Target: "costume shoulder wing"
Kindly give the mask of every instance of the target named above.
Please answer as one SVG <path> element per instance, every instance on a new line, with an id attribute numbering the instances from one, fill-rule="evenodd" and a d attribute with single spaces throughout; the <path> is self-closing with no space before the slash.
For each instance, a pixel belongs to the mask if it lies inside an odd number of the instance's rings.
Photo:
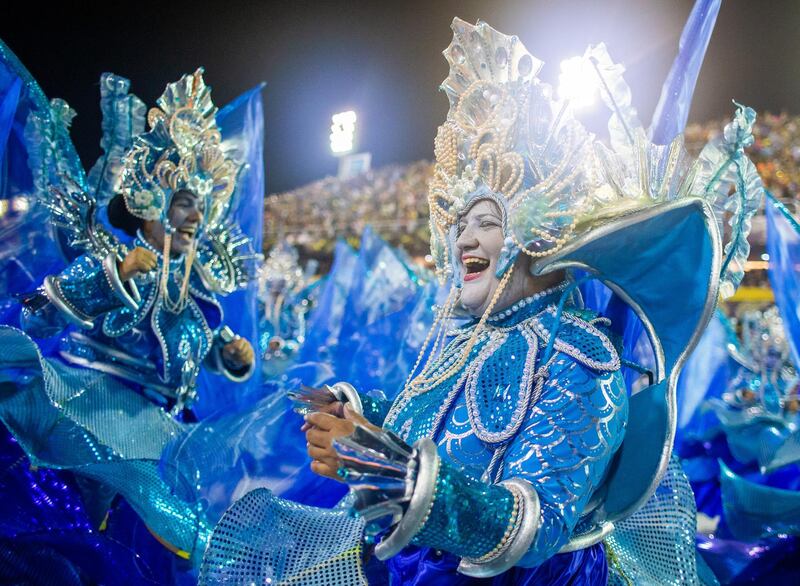
<path id="1" fill-rule="evenodd" d="M 144 103 L 135 95 L 130 92 L 130 80 L 110 73 L 103 73 L 100 78 L 102 122 L 102 131 L 101 146 L 103 153 L 94 164 L 88 175 L 89 189 L 98 205 L 105 205 L 115 195 L 115 188 L 121 165 L 121 159 L 132 144 L 134 137 L 144 132 L 146 108 Z"/>
<path id="2" fill-rule="evenodd" d="M 70 124 L 77 113 L 62 99 L 48 100 L 35 80 L 8 48 L 0 42 L 0 98 L 4 113 L 0 118 L 0 153 L 6 167 L 13 169 L 9 181 L 2 186 L 3 197 L 19 194 L 32 199 L 30 214 L 38 220 L 29 226 L 33 231 L 50 229 L 36 211 L 48 212 L 55 230 L 51 236 L 69 261 L 86 252 L 97 258 L 103 258 L 118 246 L 115 237 L 99 223 L 96 217 L 98 208 L 95 190 L 87 177 L 70 137 Z M 104 85 L 104 113 L 107 120 L 111 116 L 126 118 L 122 108 L 108 97 L 110 92 Z M 110 123 L 105 120 L 103 146 L 107 155 L 114 141 L 110 139 L 108 127 Z M 128 118 L 116 125 L 120 128 L 132 121 Z M 105 82 L 114 76 L 105 75 L 101 81 Z M 134 132 L 137 125 L 132 124 L 129 131 Z"/>

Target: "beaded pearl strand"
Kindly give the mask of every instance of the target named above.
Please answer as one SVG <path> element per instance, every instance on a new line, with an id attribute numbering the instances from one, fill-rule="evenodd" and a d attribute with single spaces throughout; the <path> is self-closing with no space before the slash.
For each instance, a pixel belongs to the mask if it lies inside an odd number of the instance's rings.
<path id="1" fill-rule="evenodd" d="M 562 284 L 539 292 L 533 295 L 515 302 L 512 306 L 488 318 L 488 323 L 493 323 L 509 317 L 516 312 L 546 296 L 550 295 L 558 291 L 565 289 L 567 285 L 566 283 L 562 283 Z"/>
<path id="2" fill-rule="evenodd" d="M 436 339 L 433 346 L 433 350 L 430 354 L 429 361 L 436 353 L 436 349 L 444 335 L 445 326 L 451 315 L 457 299 L 457 287 L 452 286 L 449 292 L 441 311 L 438 314 L 427 334 L 426 338 L 422 345 L 417 357 L 416 361 L 407 378 L 404 384 L 404 389 L 408 389 L 415 374 L 427 350 L 434 332 L 437 332 Z M 423 372 L 428 368 L 429 363 L 423 368 Z"/>
<path id="3" fill-rule="evenodd" d="M 498 285 L 487 308 L 484 312 L 479 322 L 474 329 L 459 359 L 446 371 L 442 374 L 432 379 L 423 378 L 425 370 L 406 387 L 409 391 L 418 394 L 432 388 L 461 370 L 468 358 L 478 339 L 478 335 L 484 328 L 488 318 L 503 292 L 513 273 L 514 264 L 507 271 Z"/>
<path id="4" fill-rule="evenodd" d="M 181 312 L 186 306 L 188 295 L 189 280 L 191 275 L 192 266 L 196 255 L 197 247 L 197 239 L 193 240 L 189 251 L 185 257 L 184 273 L 179 292 L 179 296 L 177 301 L 173 301 L 169 295 L 168 286 L 168 282 L 170 271 L 170 253 L 172 238 L 172 231 L 166 231 L 164 241 L 162 260 L 162 269 L 159 287 L 160 296 L 163 301 L 163 306 L 169 311 L 176 314 Z"/>

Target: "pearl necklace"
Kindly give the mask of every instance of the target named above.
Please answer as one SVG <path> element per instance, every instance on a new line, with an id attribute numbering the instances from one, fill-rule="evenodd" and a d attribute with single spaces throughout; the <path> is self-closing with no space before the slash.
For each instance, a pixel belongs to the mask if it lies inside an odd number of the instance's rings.
<path id="1" fill-rule="evenodd" d="M 497 313 L 488 318 L 488 323 L 495 323 L 509 317 L 525 307 L 557 292 L 563 291 L 567 286 L 567 282 L 563 282 L 557 286 L 544 290 L 526 298 L 520 300 L 516 302 L 508 308 Z"/>

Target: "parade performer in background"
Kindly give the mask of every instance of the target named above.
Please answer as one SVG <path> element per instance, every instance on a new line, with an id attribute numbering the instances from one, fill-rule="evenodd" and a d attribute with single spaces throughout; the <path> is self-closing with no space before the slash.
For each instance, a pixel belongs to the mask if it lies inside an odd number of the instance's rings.
<path id="1" fill-rule="evenodd" d="M 680 383 L 685 408 L 680 410 L 676 448 L 694 488 L 699 511 L 712 518 L 722 516 L 722 503 L 720 489 L 720 462 L 738 474 L 745 474 L 751 479 L 768 480 L 761 473 L 772 472 L 781 466 L 775 459 L 785 442 L 797 428 L 797 374 L 790 358 L 789 347 L 781 318 L 775 306 L 762 310 L 748 309 L 729 319 L 719 314 L 710 325 L 683 371 Z M 785 470 L 784 480 L 797 480 L 797 470 Z M 719 534 L 718 526 L 707 532 Z"/>
<path id="2" fill-rule="evenodd" d="M 336 244 L 332 269 L 312 285 L 292 293 L 293 287 L 283 288 L 305 272 L 295 257 L 280 247 L 271 251 L 265 264 L 272 272 L 264 277 L 266 290 L 285 292 L 280 308 L 271 293 L 264 300 L 273 316 L 276 308 L 287 318 L 279 333 L 283 346 L 263 355 L 264 379 L 261 397 L 240 409 L 230 408 L 216 416 L 204 418 L 188 433 L 172 443 L 162 459 L 181 471 L 181 477 L 202 479 L 195 499 L 207 503 L 207 518 L 215 523 L 232 503 L 253 489 L 267 487 L 277 496 L 307 505 L 332 507 L 345 495 L 346 485 L 314 474 L 310 469 L 301 417 L 295 413 L 289 397 L 303 385 L 320 386 L 347 379 L 374 397 L 386 397 L 379 389 L 399 388 L 413 365 L 433 320 L 432 306 L 443 292 L 429 271 L 409 263 L 406 257 L 368 227 L 362 234 L 358 251 L 341 241 Z M 302 341 L 292 327 L 296 316 L 306 314 Z M 262 344 L 275 337 L 276 331 L 270 322 L 261 331 Z"/>
<path id="3" fill-rule="evenodd" d="M 771 580 L 781 583 L 796 583 L 799 574 L 795 563 L 800 533 L 800 432 L 798 428 L 798 322 L 796 312 L 798 293 L 797 263 L 800 239 L 800 225 L 781 203 L 768 194 L 766 208 L 770 283 L 775 294 L 776 306 L 756 310 L 740 308 L 730 319 L 720 315 L 709 326 L 682 374 L 679 386 L 679 416 L 675 449 L 694 488 L 698 511 L 698 543 L 702 555 L 723 584 L 765 583 Z"/>
<path id="4" fill-rule="evenodd" d="M 298 350 L 305 341 L 307 316 L 312 309 L 320 282 L 316 275 L 318 264 L 314 261 L 309 261 L 304 267 L 300 265 L 298 251 L 286 243 L 279 243 L 273 246 L 259 270 L 259 351 L 262 355 L 262 370 L 266 380 L 273 379 L 291 365 Z"/>
<path id="5" fill-rule="evenodd" d="M 196 479 L 179 478 L 162 459 L 163 448 L 190 428 L 201 370 L 217 371 L 232 381 L 247 381 L 256 366 L 251 344 L 226 327 L 219 299 L 249 284 L 257 257 L 232 212 L 232 196 L 245 197 L 236 187 L 243 175 L 260 175 L 260 155 L 243 174 L 243 160 L 233 160 L 231 152 L 247 152 L 240 143 L 248 137 L 227 112 L 227 120 L 239 133 L 224 144 L 217 112 L 200 69 L 169 85 L 147 116 L 150 130 L 144 133 L 144 104 L 128 91 L 129 81 L 107 73 L 100 79 L 104 117 L 103 156 L 88 175 L 82 170 L 68 137 L 68 123 L 74 114 L 60 99 L 48 104 L 35 82 L 6 47 L 2 46 L 5 101 L 12 106 L 5 156 L 15 164 L 28 163 L 25 169 L 12 166 L 4 190 L 16 190 L 49 210 L 54 246 L 68 259 L 68 268 L 45 275 L 40 287 L 23 295 L 20 322 L 0 327 L 0 418 L 35 466 L 69 470 L 76 475 L 88 515 L 96 527 L 102 525 L 116 496 L 121 495 L 162 543 L 181 557 L 197 559 L 208 530 L 201 504 L 185 498 Z M 15 259 L 25 259 L 25 251 L 17 251 Z M 253 187 L 248 176 L 240 186 Z"/>
<path id="6" fill-rule="evenodd" d="M 654 122 L 650 141 L 630 104 L 630 91 L 602 45 L 590 48 L 580 64 L 594 70 L 602 96 L 612 111 L 609 146 L 598 141 L 574 118 L 568 97 L 560 100 L 536 77 L 540 65 L 518 41 L 480 22 L 476 27 L 455 19 L 453 41 L 445 53 L 452 70 L 443 84 L 451 109 L 436 138 L 436 174 L 430 192 L 432 252 L 440 275 L 456 285 L 441 308 L 420 357 L 394 401 L 382 401 L 343 383 L 298 394 L 298 403 L 310 410 L 305 427 L 312 470 L 350 485 L 349 507 L 355 519 L 279 501 L 258 490 L 241 499 L 218 524 L 205 556 L 200 582 L 211 583 L 235 575 L 244 580 L 297 580 L 320 584 L 336 575 L 338 583 L 360 583 L 364 579 L 358 556 L 363 531 L 397 584 L 466 584 L 493 577 L 495 583 L 696 583 L 704 568 L 694 560 L 695 508 L 688 482 L 670 455 L 674 431 L 676 375 L 711 314 L 720 291 L 729 296 L 741 279 L 750 218 L 757 210 L 763 190 L 755 170 L 743 153 L 755 115 L 741 106 L 721 141 L 708 145 L 695 162 L 684 152 L 680 133 L 692 91 L 662 111 Z M 638 335 L 627 336 L 629 309 L 644 325 L 656 361 L 650 384 L 629 398 L 620 369 Z M 585 308 L 576 290 L 588 277 L 604 282 L 615 292 L 600 312 Z M 731 213 L 733 229 L 723 251 L 720 227 L 723 207 Z M 712 21 L 716 10 L 701 1 L 693 14 L 694 24 Z M 456 311 L 466 311 L 472 319 L 459 328 L 450 320 Z M 687 86 L 685 65 L 678 68 L 679 85 Z M 663 94 L 673 96 L 670 78 Z"/>

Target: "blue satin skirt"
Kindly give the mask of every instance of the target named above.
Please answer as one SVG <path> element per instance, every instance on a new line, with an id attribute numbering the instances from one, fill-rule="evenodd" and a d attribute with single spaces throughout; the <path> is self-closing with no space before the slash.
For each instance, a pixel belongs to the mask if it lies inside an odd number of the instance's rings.
<path id="1" fill-rule="evenodd" d="M 457 572 L 457 567 L 461 559 L 452 554 L 439 552 L 426 548 L 408 547 L 387 562 L 392 586 L 481 586 L 598 586 L 607 584 L 608 568 L 602 544 L 597 544 L 589 548 L 568 553 L 555 555 L 539 566 L 534 568 L 515 567 L 500 575 L 490 578 L 482 579 L 465 576 Z"/>

